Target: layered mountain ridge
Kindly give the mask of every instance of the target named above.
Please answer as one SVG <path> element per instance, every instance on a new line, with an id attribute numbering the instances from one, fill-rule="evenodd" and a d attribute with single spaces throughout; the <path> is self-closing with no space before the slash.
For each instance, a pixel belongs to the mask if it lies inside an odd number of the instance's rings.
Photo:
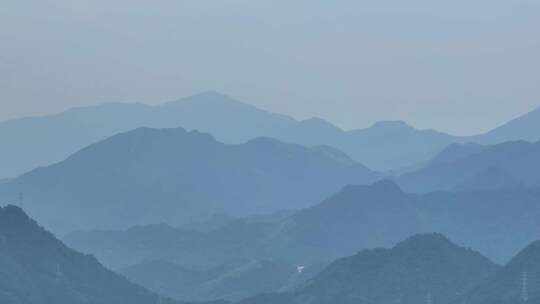
<path id="1" fill-rule="evenodd" d="M 449 303 L 473 289 L 496 272 L 498 267 L 480 254 L 472 250 L 457 246 L 441 235 L 435 234 L 425 234 L 411 237 L 389 249 L 380 248 L 362 251 L 353 256 L 340 259 L 332 263 L 303 287 L 291 292 L 279 295 L 256 296 L 241 302 L 242 304 L 261 303 L 285 304 L 374 303 L 422 303 L 429 297 L 438 303 Z"/>
<path id="2" fill-rule="evenodd" d="M 122 229 L 137 225 L 164 223 L 178 225 L 200 220 L 216 214 L 239 216 L 268 213 L 284 209 L 301 208 L 316 203 L 347 184 L 360 184 L 369 183 L 379 179 L 381 175 L 348 158 L 345 154 L 328 147 L 307 148 L 299 145 L 282 143 L 271 138 L 258 138 L 242 144 L 228 145 L 216 141 L 211 135 L 182 129 L 162 129 L 141 128 L 128 132 L 119 134 L 86 148 L 57 164 L 37 169 L 0 185 L 0 200 L 16 202 L 20 193 L 24 193 L 24 204 L 30 214 L 55 232 L 65 233 L 76 230 L 101 229 Z M 56 209 L 62 209 L 64 214 L 57 214 Z"/>
<path id="3" fill-rule="evenodd" d="M 334 146 L 372 169 L 380 171 L 397 170 L 425 163 L 448 145 L 453 143 L 474 142 L 493 144 L 511 140 L 540 140 L 537 134 L 540 109 L 535 110 L 485 134 L 468 137 L 459 137 L 432 130 L 418 130 L 401 121 L 379 122 L 369 128 L 345 131 L 320 118 L 298 121 L 288 116 L 265 111 L 216 92 L 206 92 L 156 106 L 149 106 L 142 104 L 112 103 L 89 107 L 71 109 L 58 114 L 0 122 L 0 139 L 3 143 L 3 148 L 0 152 L 0 178 L 12 178 L 37 167 L 49 165 L 63 160 L 70 155 L 87 146 L 119 133 L 128 131 L 139 127 L 172 128 L 182 127 L 188 130 L 197 130 L 213 134 L 217 140 L 227 143 L 241 143 L 257 137 L 273 137 L 283 141 L 311 146 L 316 145 Z M 32 140 L 19 140 L 22 138 L 32 138 Z"/>

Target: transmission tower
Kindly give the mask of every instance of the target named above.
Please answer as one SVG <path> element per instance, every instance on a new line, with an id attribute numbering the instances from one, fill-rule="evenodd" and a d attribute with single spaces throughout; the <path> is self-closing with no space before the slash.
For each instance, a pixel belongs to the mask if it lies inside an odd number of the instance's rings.
<path id="1" fill-rule="evenodd" d="M 521 276 L 521 299 L 523 303 L 527 303 L 529 299 L 528 284 L 528 274 L 527 272 L 523 272 Z"/>
<path id="2" fill-rule="evenodd" d="M 62 275 L 61 271 L 60 264 L 57 264 L 56 268 L 55 277 L 55 283 L 58 284 L 60 283 L 60 280 Z"/>
<path id="3" fill-rule="evenodd" d="M 426 296 L 426 304 L 433 304 L 433 298 L 431 293 L 428 293 Z"/>
<path id="4" fill-rule="evenodd" d="M 401 286 L 401 278 L 398 278 L 397 295 L 398 296 L 397 301 L 398 304 L 401 304 L 403 300 L 403 294 Z"/>

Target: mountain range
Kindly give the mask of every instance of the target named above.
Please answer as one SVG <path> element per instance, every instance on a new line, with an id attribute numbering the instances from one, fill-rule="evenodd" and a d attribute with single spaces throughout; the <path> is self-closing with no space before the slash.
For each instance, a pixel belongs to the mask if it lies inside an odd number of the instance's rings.
<path id="1" fill-rule="evenodd" d="M 496 189 L 528 187 L 540 187 L 540 142 L 513 141 L 494 145 L 483 146 L 470 144 L 466 145 L 451 145 L 426 166 L 418 170 L 402 175 L 398 180 L 403 189 L 413 192 L 428 192 L 440 190 L 469 190 Z"/>
<path id="2" fill-rule="evenodd" d="M 483 144 L 494 144 L 509 141 L 514 141 L 523 140 L 533 142 L 540 140 L 539 130 L 540 118 L 540 108 L 538 108 L 526 114 L 516 118 L 484 134 L 474 136 L 471 141 L 477 142 Z"/>
<path id="3" fill-rule="evenodd" d="M 256 296 L 239 302 L 243 304 L 258 304 L 262 303 L 283 304 L 325 304 L 336 303 L 345 304 L 368 303 L 400 303 L 407 304 L 432 302 L 433 303 L 450 303 L 461 296 L 466 294 L 493 275 L 498 270 L 497 266 L 477 252 L 454 244 L 441 235 L 435 234 L 415 235 L 389 249 L 380 248 L 362 251 L 356 255 L 339 259 L 331 264 L 307 283 L 307 285 L 285 294 Z"/>
<path id="4" fill-rule="evenodd" d="M 160 294 L 171 298 L 192 301 L 209 301 L 217 299 L 236 301 L 258 294 L 279 291 L 291 290 L 307 281 L 320 270 L 322 266 L 305 267 L 301 269 L 283 261 L 261 260 L 249 260 L 238 262 L 230 263 L 204 270 L 188 269 L 167 261 L 149 261 L 117 271 L 132 281 Z"/>
<path id="5" fill-rule="evenodd" d="M 449 304 L 460 303 L 485 304 L 540 303 L 540 289 L 538 283 L 540 268 L 540 241 L 532 242 L 502 267 L 495 264 L 478 252 L 455 244 L 440 234 L 430 233 L 414 235 L 388 249 L 384 248 L 367 249 L 350 256 L 338 259 L 304 279 L 301 284 L 292 284 L 290 288 L 281 288 L 284 279 L 295 273 L 300 273 L 302 269 L 283 262 L 256 261 L 203 271 L 188 270 L 164 261 L 149 262 L 120 271 L 134 280 L 146 281 L 145 285 L 151 285 L 156 274 L 166 276 L 161 282 L 173 283 L 168 289 L 173 291 L 176 283 L 179 290 L 192 288 L 203 292 L 205 296 L 238 298 L 250 293 L 266 292 L 240 300 L 236 304 L 267 304 L 396 303 L 434 303 Z M 112 304 L 117 303 L 184 303 L 166 299 L 128 281 L 123 277 L 104 268 L 94 257 L 79 253 L 67 247 L 25 214 L 19 207 L 7 206 L 0 209 L 0 301 L 7 304 L 78 303 Z M 206 303 L 225 304 L 232 302 L 216 301 Z M 156 289 L 167 289 L 158 285 Z"/>
<path id="6" fill-rule="evenodd" d="M 87 107 L 73 108 L 61 113 L 39 117 L 31 117 L 13 120 L 0 123 L 0 138 L 4 144 L 0 156 L 1 177 L 14 177 L 41 166 L 46 166 L 63 160 L 77 151 L 114 135 L 141 127 L 170 128 L 183 127 L 190 130 L 198 130 L 211 133 L 222 141 L 229 143 L 238 143 L 264 135 L 269 130 L 285 126 L 295 122 L 292 118 L 267 112 L 215 92 L 206 92 L 157 106 L 149 106 L 144 104 L 110 103 Z M 33 140 L 20 140 L 29 138 Z"/>
<path id="7" fill-rule="evenodd" d="M 242 144 L 224 144 L 217 141 L 210 135 L 182 129 L 160 129 L 141 128 L 119 134 L 84 149 L 57 164 L 37 169 L 0 185 L 0 201 L 18 202 L 20 192 L 24 195 L 24 207 L 31 215 L 56 233 L 64 233 L 76 230 L 103 229 L 122 229 L 137 225 L 164 223 L 175 225 L 196 221 L 218 214 L 244 216 L 305 207 L 314 204 L 348 184 L 360 184 L 369 183 L 379 179 L 381 175 L 366 168 L 339 151 L 329 147 L 306 147 L 294 144 L 285 144 L 269 138 L 258 138 Z"/>
<path id="8" fill-rule="evenodd" d="M 84 108 L 74 108 L 58 114 L 13 120 L 0 123 L 0 140 L 3 144 L 0 153 L 0 178 L 12 178 L 41 166 L 46 166 L 63 160 L 72 154 L 87 146 L 119 133 L 128 131 L 139 127 L 170 128 L 182 127 L 188 130 L 197 130 L 210 133 L 219 141 L 237 144 L 259 137 L 272 137 L 283 141 L 311 146 L 316 145 L 333 146 L 343 151 L 354 159 L 377 171 L 399 170 L 424 163 L 449 144 L 473 141 L 485 144 L 492 144 L 512 140 L 540 140 L 538 133 L 540 108 L 508 123 L 485 134 L 469 137 L 458 137 L 431 130 L 419 130 L 399 121 L 392 121 L 376 123 L 371 128 L 345 131 L 320 118 L 299 121 L 287 116 L 264 111 L 220 93 L 206 92 L 156 106 L 149 106 L 141 104 L 110 103 Z"/>
<path id="9" fill-rule="evenodd" d="M 540 240 L 540 220 L 540 108 L 486 133 L 474 136 L 455 136 L 432 130 L 419 130 L 402 121 L 382 121 L 364 129 L 345 131 L 320 118 L 301 120 L 265 111 L 212 91 L 156 106 L 116 103 L 67 110 L 58 114 L 0 122 L 0 203 L 18 203 L 0 208 L 0 304 L 44 304 L 187 303 L 181 301 L 216 301 L 220 304 L 326 304 L 334 303 L 395 304 L 487 304 L 540 303 Z M 64 236 L 62 242 L 52 234 Z"/>
<path id="10" fill-rule="evenodd" d="M 540 229 L 540 204 L 540 189 L 508 189 L 454 192 L 437 192 L 425 194 L 413 194 L 404 192 L 392 181 L 382 181 L 368 186 L 349 186 L 319 204 L 270 221 L 239 219 L 208 232 L 198 232 L 166 226 L 144 226 L 121 231 L 93 231 L 72 233 L 63 239 L 66 243 L 77 250 L 93 254 L 109 267 L 115 269 L 123 268 L 154 260 L 165 260 L 187 268 L 209 268 L 240 260 L 271 260 L 277 257 L 290 264 L 308 266 L 331 261 L 337 258 L 353 254 L 359 250 L 378 247 L 389 247 L 414 234 L 430 232 L 439 232 L 466 246 L 473 247 L 494 261 L 502 263 L 508 261 L 518 250 L 537 238 L 537 233 Z"/>
<path id="11" fill-rule="evenodd" d="M 540 223 L 534 219 L 540 216 L 540 189 L 511 189 L 481 190 L 457 192 L 436 192 L 424 194 L 415 194 L 402 191 L 393 181 L 382 181 L 369 186 L 349 186 L 316 206 L 300 210 L 280 223 L 268 246 L 277 251 L 279 256 L 286 256 L 298 263 L 307 263 L 311 261 L 329 261 L 341 256 L 349 255 L 362 248 L 388 247 L 413 234 L 429 232 L 439 232 L 463 245 L 473 247 L 497 262 L 505 262 L 518 250 L 537 238 L 536 231 L 540 231 Z"/>
<path id="12" fill-rule="evenodd" d="M 431 303 L 454 304 L 462 303 L 479 304 L 489 304 L 540 303 L 540 241 L 535 241 L 527 246 L 502 267 L 493 263 L 476 251 L 455 245 L 442 235 L 436 234 L 425 234 L 413 236 L 390 249 L 379 248 L 363 251 L 353 256 L 339 259 L 332 263 L 303 286 L 292 291 L 281 293 L 268 293 L 245 299 L 237 304 L 285 304 L 378 303 L 382 304 L 401 303 Z"/>

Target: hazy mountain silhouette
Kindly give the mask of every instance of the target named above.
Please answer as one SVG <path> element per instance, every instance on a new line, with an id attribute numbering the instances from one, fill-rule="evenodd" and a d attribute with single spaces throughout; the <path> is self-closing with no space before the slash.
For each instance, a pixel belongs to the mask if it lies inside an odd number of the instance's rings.
<path id="1" fill-rule="evenodd" d="M 302 284 L 321 269 L 321 264 L 307 264 L 301 273 L 297 273 L 297 266 L 288 262 L 256 258 L 260 257 L 277 258 L 265 254 L 264 243 L 273 230 L 273 226 L 265 222 L 247 222 L 243 220 L 238 220 L 212 232 L 197 232 L 161 225 L 137 227 L 124 231 L 98 231 L 71 234 L 64 240 L 69 244 L 85 251 L 97 253 L 102 261 L 135 282 L 149 289 L 176 299 L 190 300 L 239 299 L 259 293 L 289 289 Z"/>
<path id="2" fill-rule="evenodd" d="M 459 191 L 489 190 L 492 189 L 512 189 L 524 187 L 524 183 L 509 174 L 502 169 L 491 167 L 493 168 L 488 168 L 480 172 L 476 175 L 456 185 L 452 190 Z"/>
<path id="3" fill-rule="evenodd" d="M 59 114 L 40 117 L 33 117 L 14 120 L 0 123 L 0 139 L 3 143 L 0 153 L 0 168 L 2 168 L 1 177 L 13 177 L 38 167 L 52 164 L 63 160 L 71 154 L 91 144 L 99 141 L 116 133 L 126 131 L 145 124 L 140 121 L 146 121 L 145 114 L 149 107 L 139 104 L 110 103 L 86 108 L 75 108 Z"/>
<path id="4" fill-rule="evenodd" d="M 540 190 L 502 189 L 488 191 L 438 192 L 419 195 L 404 192 L 391 181 L 382 181 L 370 186 L 349 186 L 319 205 L 299 211 L 284 221 L 272 238 L 272 248 L 279 251 L 281 256 L 287 256 L 297 263 L 306 263 L 319 260 L 331 260 L 337 257 L 351 254 L 359 249 L 390 246 L 412 234 L 428 232 L 440 232 L 460 243 L 477 249 L 496 261 L 506 261 L 518 250 L 535 238 L 535 233 L 540 227 L 540 223 L 533 219 L 540 214 Z"/>
<path id="5" fill-rule="evenodd" d="M 50 233 L 41 228 L 20 209 L 14 206 L 0 207 L 0 303 L 5 304 L 40 304 L 44 303 L 67 304 L 87 304 L 142 303 L 146 304 L 158 303 L 159 297 L 142 288 L 130 283 L 124 278 L 106 269 L 94 258 L 77 252 L 66 247 Z M 161 303 L 173 303 L 161 298 Z"/>
<path id="6" fill-rule="evenodd" d="M 307 286 L 285 295 L 275 297 L 271 303 L 277 304 L 292 303 L 296 304 L 365 303 L 425 303 L 429 296 L 434 303 L 448 303 L 469 291 L 494 273 L 499 268 L 480 254 L 472 250 L 457 246 L 441 235 L 435 234 L 413 236 L 390 249 L 380 249 L 365 250 L 353 256 L 337 260 L 312 279 Z M 263 303 L 268 296 L 263 296 L 261 300 L 257 297 L 242 301 L 243 304 L 254 303 Z"/>
<path id="7" fill-rule="evenodd" d="M 538 108 L 509 122 L 487 133 L 471 138 L 476 141 L 487 144 L 494 144 L 509 141 L 525 140 L 533 142 L 540 140 L 540 122 L 540 108 Z"/>
<path id="8" fill-rule="evenodd" d="M 206 269 L 218 267 L 222 265 L 256 259 L 276 258 L 266 254 L 264 249 L 268 236 L 272 234 L 275 228 L 275 223 L 255 222 L 244 220 L 238 220 L 228 225 L 210 232 L 199 232 L 176 228 L 165 225 L 155 225 L 136 227 L 123 231 L 106 231 L 101 230 L 86 232 L 78 232 L 67 235 L 63 240 L 70 246 L 84 252 L 92 253 L 98 256 L 99 260 L 112 269 L 121 269 L 156 260 L 167 261 L 188 269 Z"/>
<path id="9" fill-rule="evenodd" d="M 311 265 L 349 255 L 363 249 L 392 246 L 401 240 L 416 233 L 439 232 L 466 246 L 473 247 L 497 262 L 506 262 L 521 248 L 535 239 L 540 228 L 540 204 L 540 189 L 507 189 L 455 192 L 438 192 L 420 195 L 402 192 L 393 182 L 383 181 L 370 186 L 348 186 L 319 205 L 298 211 L 287 217 L 267 222 L 239 220 L 208 233 L 193 232 L 170 228 L 156 229 L 151 227 L 140 227 L 126 231 L 106 231 L 80 232 L 65 238 L 66 243 L 80 251 L 94 254 L 109 267 L 115 268 L 133 265 L 149 260 L 167 260 L 188 268 L 215 266 L 239 259 L 274 259 L 278 257 L 293 265 Z"/>
<path id="10" fill-rule="evenodd" d="M 425 161 L 435 156 L 438 152 L 451 143 L 463 141 L 466 139 L 453 136 L 432 130 L 418 130 L 401 121 L 392 121 L 378 122 L 369 128 L 346 131 L 338 129 L 326 121 L 319 119 L 303 121 L 273 136 L 281 140 L 308 145 L 318 145 L 323 144 L 333 146 L 345 152 L 354 159 L 360 160 L 369 167 L 381 171 L 399 169 L 412 166 Z"/>
<path id="11" fill-rule="evenodd" d="M 447 163 L 461 159 L 480 152 L 488 148 L 489 146 L 482 145 L 475 143 L 469 143 L 459 144 L 455 143 L 446 147 L 425 165 L 436 165 L 444 163 Z"/>
<path id="12" fill-rule="evenodd" d="M 323 261 L 327 261 L 356 252 L 360 249 L 385 245 L 389 246 L 421 230 L 414 220 L 417 213 L 416 206 L 402 203 L 410 198 L 391 182 L 383 181 L 371 186 L 350 186 L 315 207 L 299 211 L 282 219 L 266 222 L 247 220 L 238 220 L 226 226 L 207 233 L 199 233 L 163 226 L 150 226 L 133 228 L 126 231 L 103 231 L 81 232 L 68 235 L 64 240 L 67 244 L 82 251 L 94 254 L 109 267 L 116 268 L 138 264 L 147 260 L 169 260 L 189 268 L 215 266 L 239 259 L 270 259 L 280 257 L 295 265 L 309 265 Z M 373 227 L 377 227 L 377 231 L 373 233 Z"/>
<path id="13" fill-rule="evenodd" d="M 170 223 L 175 225 L 197 220 L 214 214 L 247 215 L 308 206 L 314 204 L 347 184 L 368 183 L 378 179 L 380 175 L 353 161 L 344 154 L 329 148 L 306 148 L 300 145 L 286 144 L 267 138 L 259 138 L 239 145 L 226 145 L 216 141 L 210 135 L 182 129 L 157 129 L 141 128 L 120 134 L 86 148 L 57 164 L 32 171 L 0 186 L 0 199 L 16 202 L 18 193 L 24 193 L 24 203 L 30 214 L 56 233 L 81 229 L 104 228 L 126 228 L 137 224 Z"/>
<path id="14" fill-rule="evenodd" d="M 333 146 L 343 151 L 356 160 L 375 170 L 394 170 L 423 163 L 435 155 L 446 146 L 455 142 L 476 141 L 484 143 L 496 143 L 517 139 L 534 140 L 539 139 L 535 128 L 540 110 L 529 113 L 487 134 L 471 137 L 457 137 L 431 130 L 417 130 L 400 121 L 375 123 L 371 128 L 347 131 L 343 131 L 330 123 L 319 118 L 298 121 L 290 117 L 261 110 L 222 94 L 214 92 L 205 92 L 157 106 L 149 106 L 141 104 L 110 103 L 89 107 L 71 109 L 58 114 L 13 120 L 0 123 L 0 140 L 3 144 L 0 153 L 0 177 L 14 177 L 37 167 L 49 165 L 63 160 L 80 149 L 121 132 L 125 132 L 140 127 L 169 128 L 183 127 L 188 130 L 197 130 L 211 133 L 217 140 L 227 143 L 241 143 L 257 137 L 266 136 L 289 142 L 307 145 L 326 145 Z"/>
<path id="15" fill-rule="evenodd" d="M 492 277 L 481 284 L 480 286 L 455 303 L 488 304 L 502 304 L 525 303 L 540 303 L 540 241 L 536 241 L 525 248 L 520 253 L 501 269 Z"/>
<path id="16" fill-rule="evenodd" d="M 533 143 L 522 141 L 508 142 L 479 149 L 476 153 L 470 153 L 461 158 L 445 162 L 435 162 L 415 172 L 405 174 L 399 178 L 399 184 L 408 191 L 423 192 L 438 190 L 450 190 L 458 188 L 474 189 L 497 188 L 495 187 L 507 188 L 523 186 L 528 187 L 535 187 L 540 186 L 540 142 Z"/>
<path id="17" fill-rule="evenodd" d="M 196 129 L 211 133 L 221 141 L 237 143 L 261 136 L 277 128 L 281 128 L 296 123 L 293 119 L 284 115 L 270 113 L 233 99 L 225 95 L 214 92 L 205 92 L 157 106 L 149 106 L 141 104 L 109 103 L 88 107 L 71 109 L 58 114 L 20 119 L 0 123 L 0 140 L 3 144 L 0 153 L 0 177 L 14 177 L 35 168 L 64 160 L 71 154 L 89 145 L 121 132 L 125 132 L 140 127 L 172 128 L 183 127 L 189 130 Z"/>
<path id="18" fill-rule="evenodd" d="M 129 279 L 158 293 L 175 299 L 192 300 L 207 300 L 224 299 L 234 301 L 265 292 L 273 292 L 287 288 L 301 276 L 296 267 L 284 262 L 264 260 L 251 260 L 227 264 L 205 270 L 189 270 L 167 261 L 154 261 L 142 263 L 119 271 Z M 309 277 L 303 277 L 304 282 Z"/>
<path id="19" fill-rule="evenodd" d="M 426 160 L 434 155 L 445 146 L 459 139 L 441 132 L 416 130 L 402 122 L 381 122 L 368 129 L 348 131 L 344 131 L 319 118 L 297 121 L 290 117 L 261 110 L 216 92 L 206 92 L 157 106 L 149 106 L 141 104 L 112 103 L 89 107 L 72 109 L 59 114 L 21 119 L 0 123 L 0 139 L 4 144 L 0 156 L 1 177 L 12 177 L 38 167 L 61 161 L 82 148 L 116 134 L 140 127 L 171 128 L 182 127 L 188 130 L 197 130 L 210 133 L 218 140 L 227 143 L 240 143 L 262 136 L 273 137 L 284 141 L 312 146 L 319 145 L 335 146 L 370 167 L 386 170 L 408 166 Z"/>
<path id="20" fill-rule="evenodd" d="M 239 143 L 270 134 L 276 130 L 281 129 L 296 123 L 294 119 L 285 115 L 277 114 L 262 110 L 255 107 L 232 98 L 226 95 L 215 92 L 206 92 L 154 107 L 153 121 L 153 125 L 157 126 L 165 121 L 168 125 L 158 127 L 176 127 L 180 126 L 189 130 L 198 130 L 204 132 L 210 133 L 220 141 L 227 143 Z"/>

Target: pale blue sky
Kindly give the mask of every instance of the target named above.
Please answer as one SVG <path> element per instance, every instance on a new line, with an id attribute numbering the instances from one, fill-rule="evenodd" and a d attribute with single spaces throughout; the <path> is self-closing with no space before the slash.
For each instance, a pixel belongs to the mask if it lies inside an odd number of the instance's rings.
<path id="1" fill-rule="evenodd" d="M 422 0 L 164 0 L 0 0 L 0 120 L 60 111 L 68 107 L 112 101 L 159 103 L 201 91 L 212 90 L 220 91 L 262 108 L 303 118 L 321 116 L 345 128 L 365 127 L 378 120 L 402 119 L 421 128 L 430 127 L 457 134 L 470 134 L 487 130 L 540 105 L 540 2 L 532 0 L 464 0 L 444 1 Z"/>

